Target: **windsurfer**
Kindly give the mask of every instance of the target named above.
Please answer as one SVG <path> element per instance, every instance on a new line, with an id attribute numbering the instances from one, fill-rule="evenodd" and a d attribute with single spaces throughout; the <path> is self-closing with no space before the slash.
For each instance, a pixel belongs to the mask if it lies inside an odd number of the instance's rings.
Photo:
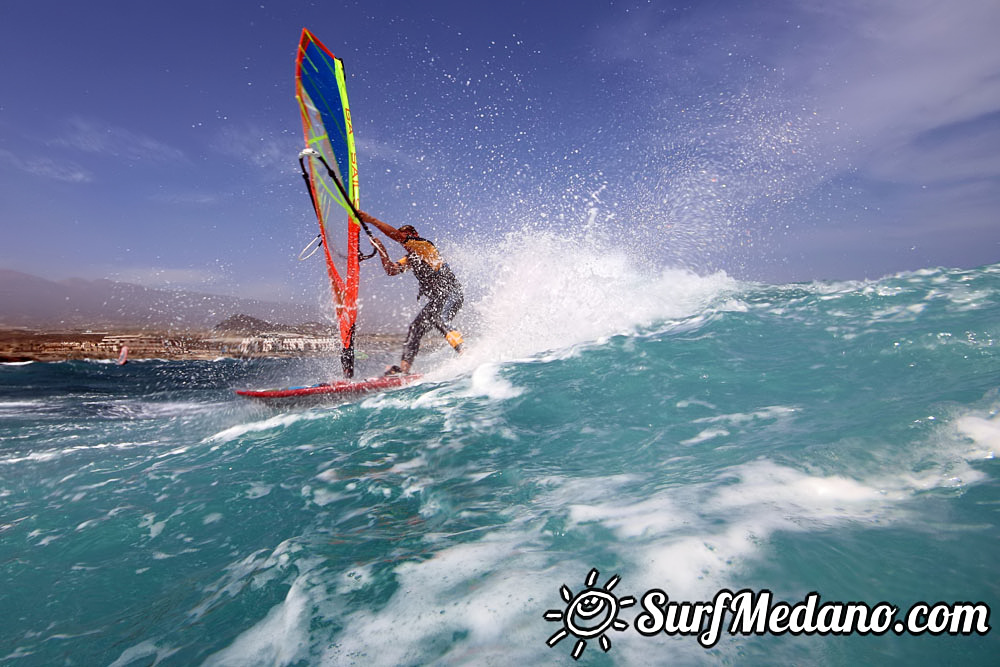
<path id="1" fill-rule="evenodd" d="M 462 340 L 461 334 L 451 327 L 451 323 L 463 304 L 463 291 L 461 285 L 432 242 L 421 237 L 411 224 L 395 228 L 367 213 L 359 211 L 363 222 L 374 226 L 389 238 L 401 244 L 407 254 L 397 262 L 392 261 L 381 241 L 373 237 L 372 242 L 378 252 L 384 269 L 388 276 L 397 275 L 411 269 L 419 283 L 418 299 L 422 296 L 428 296 L 428 302 L 409 326 L 399 366 L 390 366 L 386 374 L 408 373 L 419 348 L 421 339 L 432 327 L 438 329 L 456 351 L 461 352 Z"/>

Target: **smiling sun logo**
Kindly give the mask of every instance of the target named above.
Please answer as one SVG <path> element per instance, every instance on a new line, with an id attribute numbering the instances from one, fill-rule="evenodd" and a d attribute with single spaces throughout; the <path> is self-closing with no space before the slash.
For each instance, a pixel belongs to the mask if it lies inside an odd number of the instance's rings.
<path id="1" fill-rule="evenodd" d="M 547 646 L 553 647 L 567 636 L 571 634 L 578 639 L 570 655 L 576 660 L 583 654 L 588 640 L 597 637 L 600 647 L 607 653 L 612 645 L 605 632 L 611 629 L 622 632 L 629 627 L 625 621 L 618 619 L 619 609 L 635 605 L 635 597 L 629 596 L 619 599 L 611 592 L 620 581 L 620 577 L 615 575 L 601 588 L 596 586 L 599 575 L 598 569 L 591 569 L 585 581 L 586 587 L 574 596 L 566 585 L 561 586 L 560 595 L 567 604 L 565 610 L 547 610 L 543 617 L 548 621 L 562 622 L 564 626 L 547 639 Z"/>

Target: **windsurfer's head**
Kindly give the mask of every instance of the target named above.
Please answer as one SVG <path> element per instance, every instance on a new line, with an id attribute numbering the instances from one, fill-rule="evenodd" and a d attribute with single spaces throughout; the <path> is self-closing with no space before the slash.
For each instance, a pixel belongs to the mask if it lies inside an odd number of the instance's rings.
<path id="1" fill-rule="evenodd" d="M 399 226 L 398 231 L 405 235 L 406 239 L 414 238 L 418 238 L 419 235 L 415 227 L 411 225 L 404 225 L 400 227 Z"/>

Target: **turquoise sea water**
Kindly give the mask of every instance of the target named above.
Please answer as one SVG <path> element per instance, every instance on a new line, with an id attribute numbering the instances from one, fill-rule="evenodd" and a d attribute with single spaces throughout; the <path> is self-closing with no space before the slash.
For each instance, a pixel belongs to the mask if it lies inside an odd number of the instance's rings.
<path id="1" fill-rule="evenodd" d="M 591 582 L 602 587 L 616 574 L 619 599 L 662 588 L 674 601 L 710 601 L 720 589 L 767 591 L 792 604 L 817 591 L 823 601 L 890 603 L 904 611 L 918 601 L 1000 604 L 1000 463 L 1000 264 L 973 270 L 931 269 L 862 282 L 761 285 L 675 271 L 623 285 L 578 264 L 577 296 L 568 303 L 558 284 L 528 295 L 497 287 L 467 309 L 469 352 L 456 360 L 441 348 L 418 357 L 423 383 L 342 405 L 273 412 L 237 398 L 232 389 L 322 381 L 334 366 L 313 361 L 68 363 L 0 365 L 0 663 L 16 665 L 285 664 L 573 664 L 574 635 L 547 645 L 565 622 L 544 615 L 568 608 L 559 587 L 575 595 Z M 1000 648 L 997 630 L 969 635 L 729 635 L 707 650 L 692 636 L 644 636 L 635 631 L 638 603 L 617 613 L 628 627 L 588 639 L 578 664 L 994 664 Z M 374 356 L 360 371 L 371 374 L 391 359 Z"/>

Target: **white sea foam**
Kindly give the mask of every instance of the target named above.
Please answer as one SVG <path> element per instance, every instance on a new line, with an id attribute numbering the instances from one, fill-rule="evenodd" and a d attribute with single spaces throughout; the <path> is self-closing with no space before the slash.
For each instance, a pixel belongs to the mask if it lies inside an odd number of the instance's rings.
<path id="1" fill-rule="evenodd" d="M 501 367 L 492 361 L 480 364 L 469 372 L 461 375 L 453 375 L 458 369 L 454 366 L 447 366 L 428 375 L 424 390 L 415 397 L 408 393 L 396 392 L 375 395 L 362 402 L 363 407 L 378 410 L 413 410 L 427 413 L 422 419 L 433 426 L 433 430 L 440 433 L 442 437 L 424 441 L 422 446 L 432 449 L 445 445 L 456 447 L 463 446 L 463 442 L 449 437 L 457 431 L 493 432 L 505 437 L 514 437 L 504 423 L 502 404 L 506 401 L 520 396 L 523 391 L 501 376 Z M 377 440 L 373 433 L 362 437 L 363 444 L 370 444 L 369 440 Z M 427 388 L 432 381 L 441 383 L 438 387 Z M 475 404 L 477 409 L 469 410 L 470 404 Z"/>
<path id="2" fill-rule="evenodd" d="M 768 420 L 775 420 L 784 418 L 796 412 L 797 408 L 790 406 L 768 406 L 754 411 L 750 413 L 738 413 L 718 415 L 710 417 L 701 418 L 693 420 L 692 423 L 715 423 L 722 422 L 735 425 L 740 425 L 757 421 Z"/>
<path id="3" fill-rule="evenodd" d="M 689 446 L 697 444 L 717 438 L 730 435 L 730 432 L 722 428 L 710 428 L 702 431 L 692 438 L 681 441 L 680 444 L 685 446 Z"/>
<path id="4" fill-rule="evenodd" d="M 813 475 L 763 460 L 732 468 L 726 473 L 732 480 L 720 485 L 715 481 L 660 490 L 645 498 L 635 498 L 635 488 L 642 475 L 624 475 L 593 479 L 535 480 L 549 488 L 534 504 L 552 509 L 566 506 L 570 522 L 580 530 L 593 523 L 613 532 L 619 540 L 613 547 L 624 567 L 602 574 L 602 581 L 618 573 L 624 578 L 618 593 L 637 593 L 652 587 L 669 588 L 673 599 L 709 599 L 721 586 L 733 586 L 744 566 L 767 555 L 769 539 L 778 531 L 828 530 L 835 523 L 856 522 L 873 525 L 906 515 L 897 505 L 907 494 L 889 494 L 871 484 L 836 475 Z M 559 585 L 578 591 L 591 564 L 564 561 L 556 565 L 535 545 L 539 535 L 529 519 L 494 528 L 479 541 L 447 547 L 426 561 L 405 563 L 394 569 L 398 590 L 381 609 L 350 612 L 333 645 L 322 657 L 329 664 L 364 660 L 375 655 L 392 664 L 440 660 L 451 662 L 496 660 L 536 662 L 554 656 L 540 638 L 536 612 L 546 599 L 551 608 L 562 608 Z M 615 642 L 616 657 L 626 662 L 647 660 L 651 645 L 668 639 Z M 685 642 L 671 657 L 682 662 L 705 655 L 695 642 Z M 724 654 L 735 651 L 736 639 L 717 649 Z"/>
<path id="5" fill-rule="evenodd" d="M 481 541 L 453 546 L 437 552 L 429 560 L 402 564 L 394 569 L 398 590 L 380 611 L 359 610 L 342 615 L 343 609 L 326 609 L 327 614 L 344 620 L 345 628 L 321 657 L 322 664 L 343 664 L 375 661 L 384 664 L 416 664 L 439 660 L 451 663 L 509 660 L 523 654 L 539 656 L 538 619 L 531 611 L 536 608 L 538 592 L 552 589 L 544 556 L 531 548 L 533 533 L 509 525 L 487 535 Z M 428 651 L 428 644 L 438 643 L 437 650 Z M 455 642 L 456 632 L 466 636 Z"/>
<path id="6" fill-rule="evenodd" d="M 520 230 L 493 244 L 454 248 L 450 256 L 460 275 L 490 276 L 490 283 L 471 286 L 460 320 L 471 330 L 465 358 L 454 362 L 469 370 L 487 361 L 506 361 L 529 358 L 549 351 L 563 350 L 618 334 L 631 333 L 652 324 L 695 315 L 721 295 L 736 289 L 737 283 L 722 273 L 702 277 L 685 270 L 653 267 L 624 253 L 620 246 L 593 238 L 575 238 L 534 230 Z"/>
<path id="7" fill-rule="evenodd" d="M 16 454 L 0 457 L 0 464 L 14 464 L 24 462 L 47 462 L 78 453 L 106 449 L 128 449 L 160 444 L 156 441 L 140 441 L 136 442 L 100 443 L 93 445 L 77 445 L 40 451 L 34 451 L 24 455 Z"/>
<path id="8" fill-rule="evenodd" d="M 308 632 L 311 603 L 308 591 L 307 575 L 301 575 L 295 578 L 283 602 L 271 608 L 265 618 L 241 634 L 226 648 L 209 656 L 203 664 L 214 666 L 275 665 L 292 664 L 307 656 L 309 643 Z"/>
<path id="9" fill-rule="evenodd" d="M 160 521 L 156 521 L 156 513 L 149 513 L 144 515 L 139 525 L 142 528 L 149 528 L 149 539 L 155 539 L 160 535 L 166 526 L 167 522 L 172 518 L 180 514 L 182 510 L 176 510 L 166 518 Z"/>
<path id="10" fill-rule="evenodd" d="M 247 499 L 255 499 L 263 497 L 269 494 L 273 488 L 273 484 L 255 483 L 250 485 L 250 487 L 244 494 Z"/>
<path id="11" fill-rule="evenodd" d="M 138 403 L 135 407 L 137 416 L 148 418 L 155 418 L 177 416 L 189 416 L 199 414 L 213 414 L 217 412 L 220 404 L 208 402 L 180 401 L 165 401 L 159 402 L 145 401 Z"/>
<path id="12" fill-rule="evenodd" d="M 25 401 L 16 400 L 12 401 L 0 401 L 0 411 L 20 412 L 26 408 L 32 408 L 43 407 L 47 405 L 47 403 L 43 401 Z"/>
<path id="13" fill-rule="evenodd" d="M 975 446 L 968 453 L 971 458 L 993 459 L 1000 448 L 1000 412 L 989 417 L 983 417 L 972 415 L 965 415 L 958 418 L 955 423 L 960 434 L 972 440 Z"/>
<path id="14" fill-rule="evenodd" d="M 622 477 L 568 481 L 553 489 L 544 504 L 567 503 L 570 520 L 578 527 L 594 522 L 614 532 L 620 541 L 621 559 L 630 563 L 629 576 L 640 588 L 667 587 L 676 593 L 675 598 L 708 599 L 716 589 L 735 584 L 734 577 L 744 566 L 767 555 L 769 539 L 777 532 L 825 531 L 836 524 L 888 525 L 911 519 L 907 502 L 928 490 L 977 483 L 987 477 L 964 461 L 991 458 L 1000 441 L 1000 421 L 995 413 L 988 418 L 965 414 L 956 420 L 956 430 L 967 442 L 938 443 L 945 433 L 937 433 L 927 447 L 916 447 L 920 462 L 898 456 L 892 466 L 877 470 L 858 469 L 854 475 L 807 472 L 762 459 L 727 469 L 718 480 L 664 489 L 641 499 L 628 491 L 634 480 Z"/>
<path id="15" fill-rule="evenodd" d="M 467 387 L 460 394 L 467 397 L 482 396 L 494 400 L 504 400 L 517 397 L 522 394 L 522 390 L 515 387 L 507 380 L 499 376 L 499 367 L 494 364 L 483 364 L 475 369 L 469 379 Z"/>
<path id="16" fill-rule="evenodd" d="M 346 494 L 335 492 L 322 488 L 314 488 L 310 486 L 305 486 L 302 490 L 302 495 L 309 498 L 317 506 L 322 507 L 346 498 Z"/>
<path id="17" fill-rule="evenodd" d="M 147 659 L 152 658 L 152 664 L 158 664 L 162 661 L 168 658 L 180 649 L 167 646 L 160 646 L 156 640 L 145 640 L 136 645 L 128 648 L 123 651 L 116 660 L 111 663 L 109 667 L 123 667 L 134 664 L 141 659 Z"/>
<path id="18" fill-rule="evenodd" d="M 247 434 L 275 430 L 279 430 L 297 422 L 312 419 L 329 419 L 331 415 L 306 412 L 298 412 L 276 415 L 264 420 L 232 426 L 204 439 L 202 443 L 220 443 L 213 447 L 213 450 L 222 444 L 236 440 Z"/>

